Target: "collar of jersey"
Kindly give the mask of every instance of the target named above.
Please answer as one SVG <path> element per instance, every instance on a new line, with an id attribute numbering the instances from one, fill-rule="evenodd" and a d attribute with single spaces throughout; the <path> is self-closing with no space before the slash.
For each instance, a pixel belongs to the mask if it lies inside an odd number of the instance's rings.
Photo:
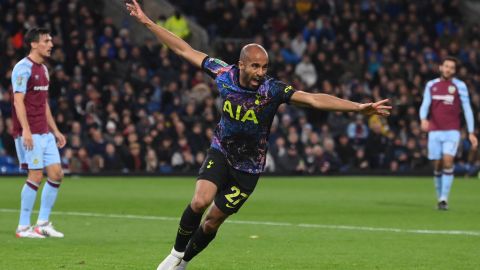
<path id="1" fill-rule="evenodd" d="M 26 57 L 32 64 L 37 65 L 41 65 L 41 64 L 36 62 L 28 56 Z"/>

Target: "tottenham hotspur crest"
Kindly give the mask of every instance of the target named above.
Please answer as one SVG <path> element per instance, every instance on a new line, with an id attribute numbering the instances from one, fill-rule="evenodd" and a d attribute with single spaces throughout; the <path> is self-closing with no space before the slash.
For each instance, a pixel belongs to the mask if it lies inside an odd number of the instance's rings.
<path id="1" fill-rule="evenodd" d="M 448 87 L 448 91 L 450 94 L 454 94 L 456 89 L 454 85 L 453 87 L 452 85 Z"/>

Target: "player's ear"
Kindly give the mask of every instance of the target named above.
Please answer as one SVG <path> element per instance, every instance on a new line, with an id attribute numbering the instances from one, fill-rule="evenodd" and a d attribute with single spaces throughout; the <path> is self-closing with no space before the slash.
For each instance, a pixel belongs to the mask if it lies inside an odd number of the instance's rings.
<path id="1" fill-rule="evenodd" d="M 239 60 L 238 63 L 239 70 L 240 69 L 244 69 L 245 65 L 244 65 L 243 61 Z"/>

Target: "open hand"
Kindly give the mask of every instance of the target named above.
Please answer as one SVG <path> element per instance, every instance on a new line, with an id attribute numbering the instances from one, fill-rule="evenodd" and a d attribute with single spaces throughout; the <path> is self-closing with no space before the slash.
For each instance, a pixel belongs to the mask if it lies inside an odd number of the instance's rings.
<path id="1" fill-rule="evenodd" d="M 372 115 L 374 114 L 382 116 L 388 116 L 390 115 L 390 111 L 388 111 L 392 109 L 392 106 L 390 106 L 384 105 L 389 102 L 389 99 L 385 99 L 374 103 L 368 103 L 360 104 L 360 112 L 365 115 Z"/>
<path id="2" fill-rule="evenodd" d="M 136 0 L 131 0 L 131 2 L 126 2 L 126 7 L 129 12 L 130 15 L 134 17 L 141 23 L 146 23 L 150 20 L 149 19 L 145 14 Z"/>

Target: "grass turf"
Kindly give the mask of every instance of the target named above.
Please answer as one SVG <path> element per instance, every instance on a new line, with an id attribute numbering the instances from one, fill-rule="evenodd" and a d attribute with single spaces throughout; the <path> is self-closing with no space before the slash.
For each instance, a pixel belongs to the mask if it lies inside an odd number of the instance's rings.
<path id="1" fill-rule="evenodd" d="M 414 269 L 479 269 L 480 261 L 478 250 L 480 243 L 480 181 L 459 179 L 454 183 L 450 201 L 450 210 L 446 212 L 435 211 L 434 188 L 430 178 L 371 178 L 350 177 L 314 178 L 276 178 L 262 177 L 256 190 L 238 214 L 231 217 L 234 222 L 256 221 L 252 223 L 225 223 L 213 243 L 188 266 L 190 270 L 243 269 Z M 18 219 L 19 196 L 24 178 L 1 177 L 0 182 L 0 269 L 154 269 L 172 247 L 179 216 L 190 199 L 194 188 L 194 177 L 184 178 L 67 178 L 62 186 L 52 219 L 56 227 L 67 236 L 63 239 L 15 239 L 14 232 Z M 452 234 L 452 231 L 472 231 L 474 235 Z M 428 230 L 432 233 L 415 233 L 419 230 Z M 368 231 L 376 228 L 384 228 L 384 231 Z M 36 205 L 38 210 L 40 196 L 39 192 Z M 437 231 L 448 231 L 444 235 Z M 32 221 L 37 220 L 34 213 Z"/>

